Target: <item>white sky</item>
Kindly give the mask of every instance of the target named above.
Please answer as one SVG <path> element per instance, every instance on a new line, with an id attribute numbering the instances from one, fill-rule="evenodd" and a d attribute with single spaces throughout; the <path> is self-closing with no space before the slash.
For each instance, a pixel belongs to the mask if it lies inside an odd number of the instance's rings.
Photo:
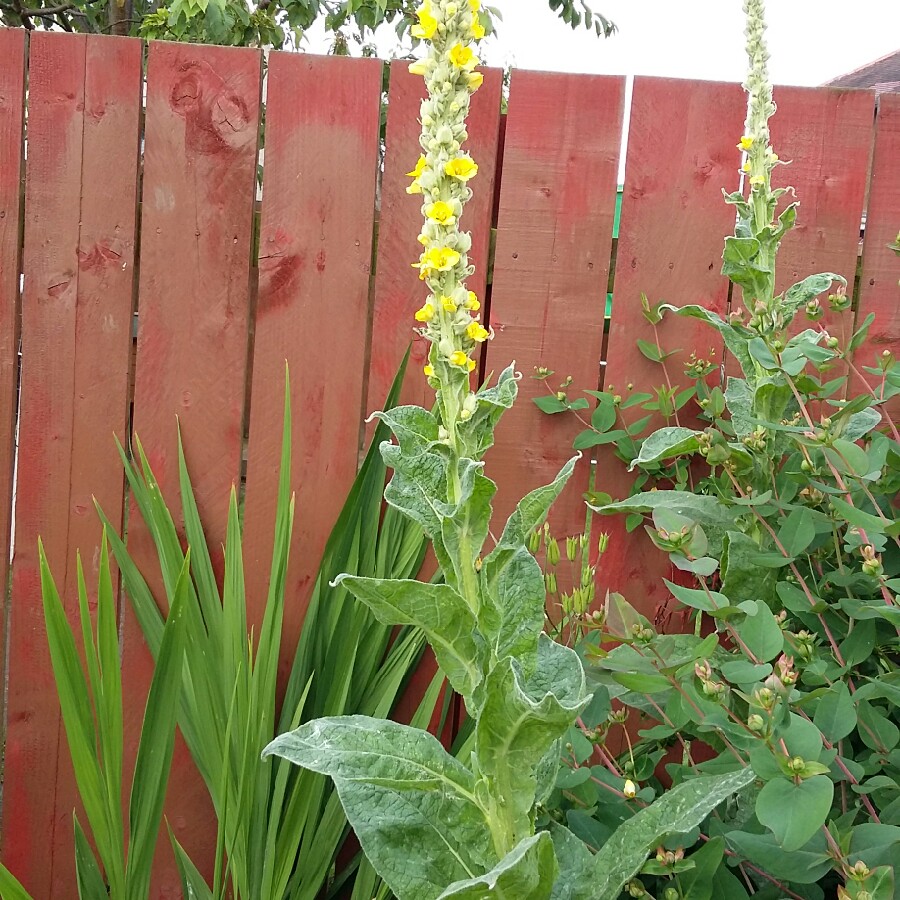
<path id="1" fill-rule="evenodd" d="M 582 30 L 574 32 L 557 18 L 546 0 L 484 0 L 502 11 L 504 19 L 498 36 L 489 41 L 482 54 L 490 65 L 512 64 L 521 68 L 603 74 L 650 75 L 740 81 L 745 73 L 742 0 L 588 0 L 591 7 L 612 19 L 619 27 L 618 33 L 606 41 Z M 900 48 L 900 2 L 896 0 L 767 0 L 768 37 L 773 82 L 782 84 L 817 85 Z M 384 56 L 389 55 L 397 40 L 389 27 L 378 42 Z M 321 53 L 322 42 L 310 36 L 309 49 Z"/>

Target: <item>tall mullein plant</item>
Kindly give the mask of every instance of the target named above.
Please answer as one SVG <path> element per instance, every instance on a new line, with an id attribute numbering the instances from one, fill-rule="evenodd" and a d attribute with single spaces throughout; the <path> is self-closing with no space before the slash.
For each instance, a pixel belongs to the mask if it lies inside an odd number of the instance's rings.
<path id="1" fill-rule="evenodd" d="M 397 443 L 382 443 L 381 453 L 394 472 L 385 500 L 421 525 L 430 539 L 443 572 L 444 584 L 343 576 L 337 580 L 387 624 L 421 627 L 451 687 L 463 697 L 475 730 L 470 752 L 461 760 L 450 755 L 430 733 L 398 724 L 360 716 L 320 718 L 276 739 L 265 751 L 332 777 L 348 818 L 370 862 L 400 900 L 498 897 L 519 900 L 613 900 L 667 833 L 692 830 L 722 800 L 754 778 L 751 769 L 683 784 L 623 825 L 596 857 L 578 837 L 561 825 L 536 834 L 537 810 L 555 786 L 562 739 L 589 701 L 580 657 L 542 634 L 546 595 L 542 572 L 525 544 L 571 475 L 576 459 L 570 460 L 551 485 L 534 490 L 520 502 L 492 547 L 486 547 L 495 485 L 483 473 L 483 460 L 500 417 L 516 399 L 517 377 L 511 365 L 494 386 L 472 391 L 473 352 L 491 336 L 479 320 L 479 300 L 466 286 L 470 237 L 458 228 L 478 166 L 463 150 L 470 96 L 482 83 L 472 45 L 484 35 L 478 0 L 424 0 L 414 34 L 430 47 L 427 57 L 410 68 L 425 77 L 429 96 L 422 105 L 422 151 L 408 190 L 423 197 L 422 252 L 415 265 L 429 293 L 415 317 L 431 347 L 425 374 L 436 393 L 435 413 L 412 405 L 377 414 L 391 427 Z"/>
<path id="2" fill-rule="evenodd" d="M 423 629 L 450 684 L 463 698 L 475 725 L 474 753 L 465 763 L 453 757 L 429 733 L 390 722 L 360 717 L 319 718 L 276 740 L 266 750 L 333 778 L 348 818 L 371 862 L 399 898 L 480 897 L 499 881 L 519 897 L 548 896 L 558 869 L 550 834 L 535 835 L 535 806 L 552 789 L 559 761 L 558 743 L 588 701 L 582 666 L 576 654 L 542 636 L 545 590 L 540 568 L 526 548 L 526 537 L 542 520 L 573 470 L 573 459 L 553 482 L 522 499 L 492 550 L 486 548 L 495 485 L 483 473 L 482 457 L 493 441 L 494 427 L 517 396 L 517 378 L 511 365 L 494 385 L 472 392 L 473 353 L 490 335 L 479 320 L 479 299 L 468 289 L 470 236 L 459 227 L 477 165 L 463 149 L 471 94 L 482 84 L 473 45 L 484 35 L 478 0 L 424 0 L 414 32 L 428 47 L 428 55 L 410 68 L 425 77 L 428 95 L 421 108 L 422 150 L 409 191 L 423 197 L 422 251 L 415 265 L 429 294 L 415 317 L 431 347 L 425 375 L 438 396 L 434 413 L 412 405 L 377 414 L 390 426 L 397 440 L 380 448 L 394 475 L 385 493 L 386 501 L 422 525 L 432 542 L 444 576 L 444 585 L 343 576 L 339 581 L 386 623 L 415 625 Z"/>

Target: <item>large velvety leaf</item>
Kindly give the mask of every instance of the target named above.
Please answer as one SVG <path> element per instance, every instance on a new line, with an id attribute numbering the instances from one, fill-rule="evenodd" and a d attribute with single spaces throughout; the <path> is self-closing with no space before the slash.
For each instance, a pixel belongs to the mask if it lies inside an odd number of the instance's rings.
<path id="1" fill-rule="evenodd" d="M 544 832 L 523 840 L 492 869 L 482 876 L 451 884 L 440 896 L 439 900 L 491 900 L 549 900 L 558 871 L 558 867 L 550 835 Z"/>
<path id="2" fill-rule="evenodd" d="M 535 770 L 547 751 L 567 730 L 590 699 L 586 694 L 584 673 L 577 653 L 543 636 L 541 640 L 534 674 L 526 680 L 517 662 L 508 656 L 489 673 L 485 686 L 485 701 L 476 728 L 476 748 L 482 771 L 494 783 L 496 794 L 505 799 L 504 809 L 496 812 L 512 822 L 511 827 L 528 832 L 536 790 Z M 514 834 L 517 841 L 524 835 Z"/>
<path id="3" fill-rule="evenodd" d="M 617 900 L 623 885 L 639 871 L 649 853 L 663 842 L 668 835 L 686 832 L 699 825 L 717 805 L 752 782 L 755 776 L 751 768 L 719 776 L 702 776 L 676 786 L 648 807 L 620 826 L 595 857 L 590 868 L 578 887 L 583 893 L 574 892 L 573 896 L 590 897 L 594 900 Z"/>
<path id="4" fill-rule="evenodd" d="M 399 900 L 434 900 L 441 895 L 448 885 L 477 877 L 497 863 L 487 824 L 478 812 L 456 795 L 440 790 L 410 791 L 336 778 L 335 785 L 348 820 L 353 828 L 369 861 Z"/>
<path id="5" fill-rule="evenodd" d="M 581 900 L 581 897 L 574 892 L 577 886 L 583 882 L 592 863 L 593 855 L 582 840 L 565 827 L 554 822 L 551 825 L 551 835 L 559 868 L 559 875 L 551 893 L 551 900 Z"/>
<path id="6" fill-rule="evenodd" d="M 477 393 L 478 401 L 476 412 L 468 421 L 460 424 L 459 430 L 466 443 L 468 455 L 476 459 L 481 459 L 486 451 L 494 444 L 494 430 L 502 414 L 514 404 L 518 391 L 517 377 L 513 363 L 501 373 L 496 385 L 484 388 Z"/>
<path id="7" fill-rule="evenodd" d="M 358 599 L 367 605 L 382 623 L 390 625 L 413 625 L 422 629 L 433 649 L 437 660 L 455 690 L 464 696 L 469 697 L 481 681 L 481 668 L 476 662 L 484 653 L 483 645 L 478 639 L 475 627 L 475 616 L 460 594 L 450 586 L 432 584 L 411 580 L 387 580 L 349 576 L 341 576 L 334 584 L 344 586 Z"/>
<path id="8" fill-rule="evenodd" d="M 449 883 L 477 876 L 497 863 L 485 814 L 475 798 L 475 779 L 471 772 L 445 751 L 438 740 L 427 732 L 388 721 L 354 716 L 317 719 L 275 739 L 264 751 L 263 756 L 277 755 L 305 768 L 333 778 L 345 812 L 370 862 L 401 900 L 433 900 Z"/>

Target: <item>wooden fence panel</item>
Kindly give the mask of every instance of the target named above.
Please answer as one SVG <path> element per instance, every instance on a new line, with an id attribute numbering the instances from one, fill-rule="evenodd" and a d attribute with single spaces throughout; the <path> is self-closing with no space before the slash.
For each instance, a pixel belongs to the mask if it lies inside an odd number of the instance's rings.
<path id="1" fill-rule="evenodd" d="M 138 146 L 141 99 L 142 45 L 133 40 L 34 32 L 30 42 L 28 141 L 24 262 L 22 410 L 20 436 L 25 451 L 19 458 L 16 519 L 17 538 L 11 618 L 10 721 L 7 744 L 5 804 L 16 814 L 4 816 L 4 858 L 37 897 L 69 895 L 73 884 L 74 862 L 72 815 L 77 798 L 47 650 L 41 605 L 36 541 L 41 537 L 71 622 L 77 623 L 76 554 L 80 549 L 90 592 L 95 590 L 100 529 L 91 498 L 96 497 L 116 525 L 122 524 L 123 482 L 113 435 L 125 438 L 132 318 Z"/>
<path id="2" fill-rule="evenodd" d="M 868 384 L 877 385 L 877 377 L 860 371 L 862 366 L 871 366 L 885 349 L 900 355 L 900 261 L 900 255 L 889 247 L 900 235 L 900 106 L 900 94 L 883 94 L 879 97 L 876 134 L 866 218 L 857 321 L 861 324 L 869 313 L 875 313 L 875 319 L 868 342 L 855 353 L 855 363 Z M 888 406 L 895 421 L 900 413 L 900 402 L 896 399 Z M 858 375 L 857 390 L 865 389 Z"/>
<path id="3" fill-rule="evenodd" d="M 413 314 L 424 302 L 423 286 L 411 264 L 417 259 L 421 249 L 416 240 L 418 223 L 421 219 L 422 196 L 407 194 L 410 176 L 420 153 L 419 107 L 425 95 L 424 78 L 408 72 L 408 62 L 396 61 L 391 65 L 385 162 L 381 194 L 369 380 L 365 412 L 380 409 L 413 334 Z M 484 83 L 472 98 L 466 148 L 480 169 L 473 183 L 474 195 L 465 212 L 463 226 L 472 233 L 473 244 L 469 257 L 476 270 L 468 285 L 482 300 L 485 292 L 495 181 L 497 174 L 502 72 L 498 69 L 483 69 Z M 434 396 L 422 374 L 428 349 L 424 340 L 415 338 L 401 402 L 433 406 Z"/>
<path id="4" fill-rule="evenodd" d="M 596 389 L 601 353 L 623 113 L 624 79 L 614 77 L 518 72 L 514 74 L 507 118 L 490 315 L 496 337 L 488 348 L 486 369 L 498 372 L 514 359 L 522 374 L 517 405 L 502 420 L 487 464 L 498 484 L 495 514 L 499 528 L 524 492 L 551 481 L 573 452 L 570 446 L 579 424 L 569 417 L 547 417 L 534 406 L 531 399 L 546 392 L 542 383 L 531 378 L 537 365 L 553 369 L 557 380 L 572 374 L 576 386 Z M 553 511 L 553 522 L 559 534 L 581 532 L 586 512 L 582 496 L 588 485 L 590 462 L 586 456 Z"/>
<path id="5" fill-rule="evenodd" d="M 0 546 L 8 548 L 11 535 L 12 496 L 17 408 L 20 273 L 22 233 L 21 224 L 22 195 L 26 41 L 24 30 L 0 30 Z M 9 552 L 0 552 L 0 585 L 2 589 L 0 608 L 0 648 L 5 648 L 9 563 Z M 0 697 L 0 723 L 5 722 L 5 690 Z M 0 668 L 3 664 L 5 649 L 0 649 Z"/>
<path id="6" fill-rule="evenodd" d="M 261 59 L 257 50 L 153 42 L 149 49 L 145 130 L 138 338 L 133 424 L 175 517 L 180 524 L 176 416 L 180 423 L 188 465 L 214 563 L 221 567 L 221 546 L 225 537 L 229 491 L 240 476 L 248 334 L 252 215 L 255 192 L 260 111 Z M 177 838 L 204 872 L 211 871 L 215 834 L 211 804 L 182 740 L 178 739 L 165 812 Z M 125 624 L 126 759 L 132 763 L 153 663 L 137 624 L 127 608 Z M 159 602 L 164 606 L 155 550 L 135 508 L 129 522 L 129 543 L 138 564 L 149 577 Z M 163 834 L 158 853 L 160 879 L 154 890 L 165 896 L 181 895 L 167 836 Z"/>
<path id="7" fill-rule="evenodd" d="M 268 588 L 274 530 L 283 415 L 284 363 L 290 366 L 293 433 L 292 483 L 298 493 L 286 597 L 282 664 L 285 676 L 289 670 L 324 545 L 356 473 L 364 383 L 369 290 L 381 114 L 382 61 L 274 53 L 269 57 L 264 182 L 260 244 L 260 278 L 256 319 L 245 515 L 245 559 L 249 620 L 258 635 Z"/>
<path id="8" fill-rule="evenodd" d="M 720 274 L 723 237 L 732 231 L 735 210 L 723 202 L 722 189 L 734 190 L 738 188 L 740 157 L 736 146 L 743 129 L 745 102 L 739 85 L 637 77 L 634 86 L 605 382 L 625 399 L 632 391 L 649 391 L 667 381 L 661 366 L 645 358 L 635 345 L 638 339 L 654 342 L 654 332 L 642 314 L 640 298 L 643 291 L 651 303 L 700 304 L 724 313 L 728 299 L 728 281 Z M 597 523 L 596 530 L 610 532 L 611 541 L 599 573 L 599 587 L 620 591 L 652 621 L 669 596 L 660 578 L 672 575 L 667 557 L 650 549 L 643 531 L 627 535 L 622 517 L 603 518 Z M 694 321 L 669 316 L 658 326 L 659 342 L 665 351 L 681 349 L 666 365 L 674 385 L 685 383 L 682 364 L 692 350 L 705 359 L 714 347 L 721 358 L 721 343 L 712 329 Z M 597 489 L 624 499 L 633 480 L 607 446 L 598 448 Z M 644 415 L 637 407 L 623 412 L 628 422 Z"/>
<path id="9" fill-rule="evenodd" d="M 776 291 L 782 291 L 811 274 L 830 271 L 843 276 L 848 280 L 848 293 L 852 293 L 858 258 L 861 222 L 867 184 L 874 123 L 874 94 L 869 91 L 792 87 L 781 87 L 773 91 L 778 110 L 771 122 L 772 144 L 780 158 L 791 161 L 789 165 L 776 168 L 772 181 L 777 185 L 793 185 L 799 202 L 796 226 L 785 237 L 779 252 Z M 840 337 L 849 338 L 853 321 L 852 313 L 832 313 L 825 297 L 821 297 L 826 314 L 818 325 Z M 810 327 L 810 323 L 801 312 L 793 328 L 797 331 Z"/>

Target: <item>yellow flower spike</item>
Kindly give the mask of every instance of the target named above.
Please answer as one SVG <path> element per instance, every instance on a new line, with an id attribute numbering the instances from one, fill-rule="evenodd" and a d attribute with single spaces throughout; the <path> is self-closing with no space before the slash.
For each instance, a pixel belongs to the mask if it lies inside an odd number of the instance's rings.
<path id="1" fill-rule="evenodd" d="M 467 85 L 470 91 L 474 93 L 476 91 L 481 87 L 484 81 L 484 77 L 483 74 L 477 72 L 473 72 L 468 75 Z"/>
<path id="2" fill-rule="evenodd" d="M 442 307 L 445 312 L 452 314 L 457 312 L 458 308 L 451 297 L 443 296 L 441 300 Z"/>
<path id="3" fill-rule="evenodd" d="M 426 323 L 432 320 L 435 314 L 435 308 L 429 301 L 415 313 L 415 320 L 421 322 Z"/>
<path id="4" fill-rule="evenodd" d="M 477 342 L 484 342 L 489 338 L 490 334 L 479 322 L 473 321 L 466 327 L 466 333 L 469 338 Z"/>
<path id="5" fill-rule="evenodd" d="M 435 373 L 433 366 L 429 364 L 424 367 L 423 371 L 426 377 L 430 378 L 434 377 Z"/>
<path id="6" fill-rule="evenodd" d="M 461 181 L 466 182 L 477 174 L 478 170 L 478 166 L 469 156 L 462 156 L 449 160 L 445 165 L 445 170 L 446 174 Z"/>
<path id="7" fill-rule="evenodd" d="M 425 213 L 427 218 L 442 225 L 451 225 L 455 223 L 455 218 L 453 208 L 450 204 L 444 201 L 436 201 L 428 206 Z"/>
<path id="8" fill-rule="evenodd" d="M 467 367 L 470 361 L 466 353 L 460 350 L 454 352 L 449 356 L 449 361 L 452 365 L 462 367 Z"/>
<path id="9" fill-rule="evenodd" d="M 474 291 L 469 291 L 468 294 L 467 299 L 464 304 L 465 309 L 476 312 L 482 307 Z"/>
<path id="10" fill-rule="evenodd" d="M 479 59 L 474 53 L 471 48 L 458 43 L 449 51 L 449 58 L 452 64 L 460 69 L 470 69 L 479 64 Z"/>
<path id="11" fill-rule="evenodd" d="M 752 148 L 754 141 L 754 137 L 747 135 L 740 137 L 740 142 L 738 146 L 742 151 L 748 151 Z"/>

